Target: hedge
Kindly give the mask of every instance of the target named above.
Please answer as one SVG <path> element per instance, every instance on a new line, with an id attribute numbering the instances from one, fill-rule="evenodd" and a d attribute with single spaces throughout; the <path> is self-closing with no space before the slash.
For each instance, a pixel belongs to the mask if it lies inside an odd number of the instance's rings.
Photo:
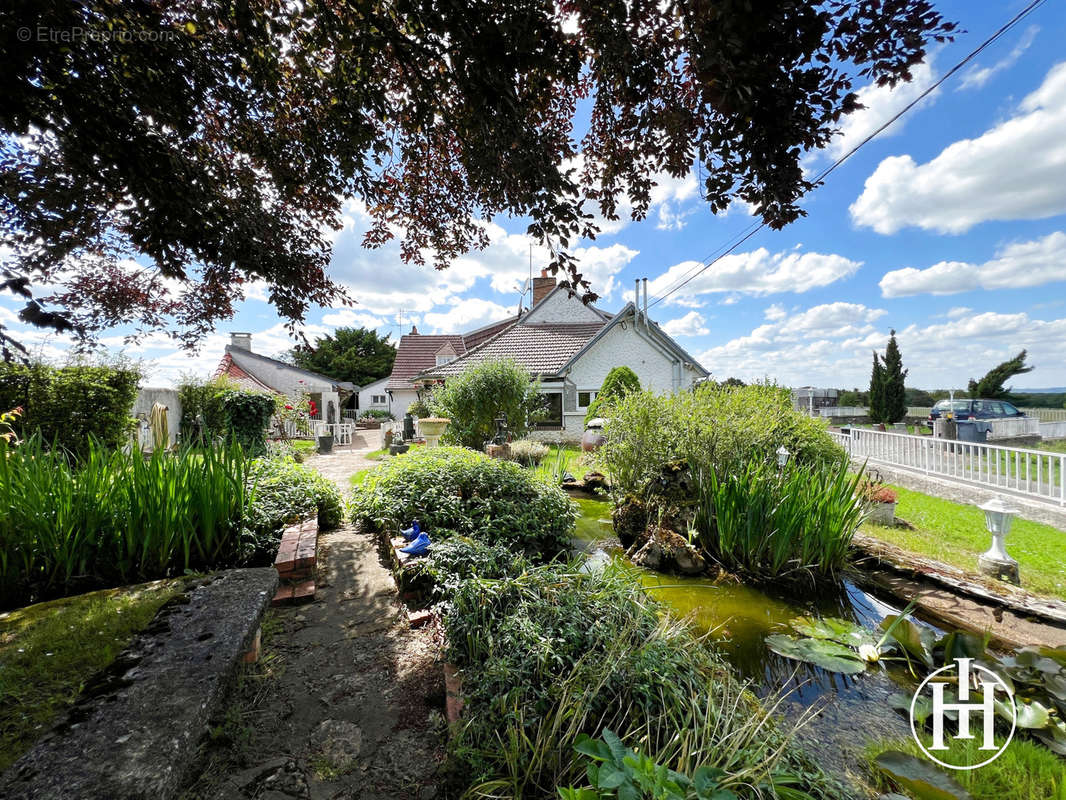
<path id="1" fill-rule="evenodd" d="M 90 436 L 107 449 L 124 446 L 135 422 L 131 415 L 142 373 L 135 368 L 94 365 L 78 365 L 55 367 L 41 363 L 30 364 L 0 363 L 0 410 L 5 411 L 21 406 L 23 413 L 12 425 L 19 438 L 27 438 L 37 432 L 46 443 L 59 445 L 77 456 L 86 452 Z"/>

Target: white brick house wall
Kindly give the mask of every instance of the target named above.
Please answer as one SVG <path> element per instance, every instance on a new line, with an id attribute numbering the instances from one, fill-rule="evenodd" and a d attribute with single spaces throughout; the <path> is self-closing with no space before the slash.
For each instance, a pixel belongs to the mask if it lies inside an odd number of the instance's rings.
<path id="1" fill-rule="evenodd" d="M 531 311 L 522 320 L 522 324 L 533 325 L 555 323 L 594 323 L 603 322 L 603 318 L 593 309 L 583 303 L 577 297 L 570 297 L 567 291 L 562 289 L 557 289 L 547 296 Z"/>
<path id="2" fill-rule="evenodd" d="M 390 378 L 386 377 L 365 386 L 359 390 L 358 408 L 360 412 L 372 409 L 375 410 L 391 411 L 391 401 L 385 388 Z M 382 396 L 386 399 L 384 403 L 374 403 L 373 398 Z"/>

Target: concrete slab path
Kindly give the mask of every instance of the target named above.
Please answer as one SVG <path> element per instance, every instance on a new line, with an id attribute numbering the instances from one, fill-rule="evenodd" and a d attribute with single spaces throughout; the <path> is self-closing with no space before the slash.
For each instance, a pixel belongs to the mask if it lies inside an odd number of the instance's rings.
<path id="1" fill-rule="evenodd" d="M 199 783 L 189 790 L 187 797 L 250 800 L 320 800 L 342 798 L 431 800 L 439 795 L 437 771 L 443 759 L 446 730 L 442 668 L 432 626 L 412 631 L 404 614 L 391 573 L 384 565 L 374 537 L 351 526 L 319 535 L 315 601 L 310 605 L 272 610 L 267 621 L 261 662 L 247 670 L 220 736 L 220 746 L 209 749 L 209 762 Z M 373 448 L 365 441 L 362 446 L 305 462 L 335 481 L 347 495 L 350 475 L 376 463 L 364 457 Z"/>

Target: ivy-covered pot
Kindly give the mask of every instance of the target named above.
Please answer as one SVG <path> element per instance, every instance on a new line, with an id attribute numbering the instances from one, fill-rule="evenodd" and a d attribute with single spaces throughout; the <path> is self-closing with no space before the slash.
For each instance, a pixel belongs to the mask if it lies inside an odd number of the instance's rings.
<path id="1" fill-rule="evenodd" d="M 318 448 L 318 454 L 328 454 L 332 452 L 334 441 L 334 435 L 331 433 L 327 434 L 317 436 Z"/>

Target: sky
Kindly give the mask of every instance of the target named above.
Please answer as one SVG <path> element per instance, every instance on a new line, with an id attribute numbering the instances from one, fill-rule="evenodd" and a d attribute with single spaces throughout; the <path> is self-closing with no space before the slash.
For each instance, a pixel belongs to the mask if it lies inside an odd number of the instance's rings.
<path id="1" fill-rule="evenodd" d="M 1066 4 L 1047 2 L 882 134 L 861 148 L 802 202 L 807 216 L 779 231 L 764 229 L 674 294 L 655 304 L 651 316 L 717 378 L 772 379 L 789 386 L 866 387 L 873 349 L 883 350 L 891 328 L 896 330 L 910 387 L 959 388 L 1025 347 L 1036 369 L 1014 381 L 1015 389 L 1066 386 L 1066 49 Z M 487 224 L 491 245 L 460 259 L 443 273 L 402 264 L 395 246 L 366 251 L 359 245 L 368 220 L 359 202 L 348 202 L 335 242 L 330 274 L 358 301 L 354 307 L 313 309 L 303 332 L 312 339 L 341 326 L 367 326 L 396 339 L 416 324 L 420 333 L 461 333 L 515 313 L 531 257 L 524 221 L 499 218 Z M 633 279 L 648 278 L 652 301 L 751 224 L 753 218 L 740 206 L 715 217 L 701 199 L 696 177 L 660 183 L 645 221 L 608 221 L 595 241 L 582 242 L 575 253 L 606 311 L 616 311 L 632 298 Z M 844 118 L 841 133 L 825 152 L 808 154 L 805 167 L 814 174 L 845 153 L 906 105 L 1026 4 L 1013 0 L 1007 3 L 944 2 L 937 7 L 964 30 L 953 43 L 937 46 L 914 72 L 914 81 L 892 89 L 860 86 L 863 110 Z M 124 347 L 125 330 L 106 335 L 104 344 L 144 363 L 146 385 L 172 386 L 182 374 L 210 375 L 233 331 L 252 331 L 255 352 L 277 355 L 294 345 L 260 288 L 253 288 L 233 319 L 204 340 L 196 354 L 179 349 L 163 333 Z M 0 319 L 42 356 L 62 361 L 69 345 L 63 338 L 27 329 L 14 317 L 18 302 L 0 295 Z M 533 247 L 534 270 L 546 261 L 545 253 Z"/>

